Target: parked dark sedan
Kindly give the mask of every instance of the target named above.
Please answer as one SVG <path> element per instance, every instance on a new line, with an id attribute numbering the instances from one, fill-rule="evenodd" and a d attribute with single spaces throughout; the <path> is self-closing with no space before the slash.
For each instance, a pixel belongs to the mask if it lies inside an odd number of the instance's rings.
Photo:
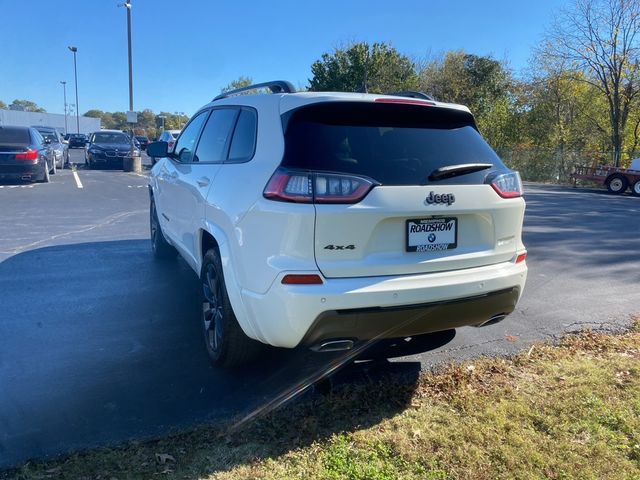
<path id="1" fill-rule="evenodd" d="M 139 143 L 139 147 L 143 150 L 146 150 L 147 144 L 148 146 L 149 141 L 148 137 L 144 136 L 136 136 L 135 138 L 138 142 Z"/>
<path id="2" fill-rule="evenodd" d="M 8 126 L 0 126 L 0 179 L 49 182 L 51 174 L 56 174 L 56 167 L 51 149 L 42 136 L 36 129 L 28 127 Z"/>
<path id="3" fill-rule="evenodd" d="M 131 148 L 131 139 L 127 134 L 117 131 L 101 131 L 92 134 L 91 142 L 87 149 L 86 154 L 85 163 L 88 168 L 94 168 L 99 165 L 102 166 L 114 166 L 121 169 L 123 165 L 123 159 L 128 156 Z M 135 154 L 140 155 L 137 149 Z"/>
<path id="4" fill-rule="evenodd" d="M 82 134 L 70 134 L 69 137 L 69 148 L 84 148 L 87 141 L 87 139 L 86 135 Z"/>

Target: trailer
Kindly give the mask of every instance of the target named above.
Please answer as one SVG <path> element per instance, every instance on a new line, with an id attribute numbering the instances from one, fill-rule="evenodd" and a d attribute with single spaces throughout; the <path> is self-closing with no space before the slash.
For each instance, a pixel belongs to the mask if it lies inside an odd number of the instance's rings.
<path id="1" fill-rule="evenodd" d="M 571 176 L 575 188 L 578 180 L 585 180 L 600 184 L 606 187 L 609 192 L 613 194 L 622 194 L 630 187 L 633 195 L 640 196 L 640 158 L 632 160 L 630 169 L 604 165 L 596 166 L 578 166 L 574 167 L 574 171 Z"/>

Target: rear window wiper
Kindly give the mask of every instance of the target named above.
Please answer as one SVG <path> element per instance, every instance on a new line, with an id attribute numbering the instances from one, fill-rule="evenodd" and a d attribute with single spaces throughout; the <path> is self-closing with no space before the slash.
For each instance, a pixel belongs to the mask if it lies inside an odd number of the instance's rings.
<path id="1" fill-rule="evenodd" d="M 460 164 L 441 167 L 431 172 L 428 178 L 431 181 L 436 181 L 480 171 L 494 167 L 494 165 L 490 163 L 470 163 L 468 164 Z"/>

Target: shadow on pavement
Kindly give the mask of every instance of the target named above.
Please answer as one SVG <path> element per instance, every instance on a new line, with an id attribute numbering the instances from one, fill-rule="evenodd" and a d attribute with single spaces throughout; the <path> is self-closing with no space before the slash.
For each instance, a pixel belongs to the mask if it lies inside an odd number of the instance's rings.
<path id="1" fill-rule="evenodd" d="M 118 444 L 131 439 L 149 438 L 205 422 L 219 422 L 259 413 L 303 394 L 314 395 L 311 382 L 340 363 L 340 354 L 315 354 L 305 349 L 271 349 L 258 364 L 238 370 L 219 370 L 210 368 L 201 339 L 198 298 L 199 281 L 184 261 L 160 263 L 153 259 L 146 239 L 55 246 L 28 251 L 0 261 L 0 291 L 2 295 L 0 325 L 0 468 L 15 465 L 28 459 L 59 454 L 78 449 Z M 420 375 L 420 362 L 350 362 L 343 368 L 336 368 L 330 387 L 372 381 L 385 375 L 395 375 L 410 392 Z M 377 346 L 377 357 L 399 356 L 433 349 L 453 339 L 452 332 L 399 344 Z M 327 385 L 320 384 L 315 391 L 327 391 Z M 393 409 L 403 409 L 402 402 Z"/>

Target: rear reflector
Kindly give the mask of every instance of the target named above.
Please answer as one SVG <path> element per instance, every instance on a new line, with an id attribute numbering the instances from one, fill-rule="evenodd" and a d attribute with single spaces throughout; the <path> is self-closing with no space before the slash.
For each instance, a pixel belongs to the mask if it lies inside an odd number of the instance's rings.
<path id="1" fill-rule="evenodd" d="M 27 150 L 26 152 L 22 153 L 15 154 L 15 159 L 18 160 L 37 160 L 38 156 L 38 151 L 36 150 Z"/>
<path id="2" fill-rule="evenodd" d="M 363 199 L 376 184 L 372 180 L 357 176 L 319 172 L 293 171 L 279 168 L 270 179 L 263 193 L 264 197 L 272 200 L 301 203 L 316 203 L 353 204 Z"/>
<path id="3" fill-rule="evenodd" d="M 524 262 L 527 257 L 527 252 L 526 252 L 519 254 L 516 258 L 516 264 L 519 263 Z"/>
<path id="4" fill-rule="evenodd" d="M 322 278 L 316 274 L 288 274 L 283 277 L 281 284 L 292 285 L 308 285 L 323 284 Z"/>
<path id="5" fill-rule="evenodd" d="M 491 185 L 496 192 L 503 198 L 515 198 L 523 196 L 523 188 L 519 173 L 517 172 L 510 172 L 508 173 L 499 175 L 491 179 Z"/>

